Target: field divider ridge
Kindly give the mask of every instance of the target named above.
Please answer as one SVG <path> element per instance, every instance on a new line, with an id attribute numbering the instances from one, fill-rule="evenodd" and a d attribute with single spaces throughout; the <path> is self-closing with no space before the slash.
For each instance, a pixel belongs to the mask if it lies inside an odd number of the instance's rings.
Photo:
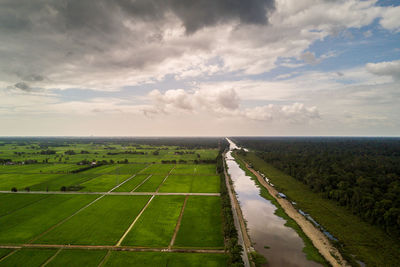
<path id="1" fill-rule="evenodd" d="M 181 222 L 184 212 L 184 210 L 186 206 L 188 198 L 188 195 L 186 195 L 181 211 L 175 228 L 174 233 L 170 242 L 168 248 L 170 251 L 173 245 L 174 245 L 177 234 L 180 228 Z"/>
<path id="2" fill-rule="evenodd" d="M 46 234 L 51 231 L 55 228 L 64 223 L 82 211 L 96 202 L 105 196 L 107 195 L 105 193 L 94 200 L 78 210 L 69 216 L 51 227 L 36 237 L 27 242 L 30 243 L 31 243 L 37 240 Z"/>
<path id="3" fill-rule="evenodd" d="M 145 179 L 131 191 L 129 192 L 132 193 L 142 185 L 149 179 L 152 177 L 152 174 L 151 174 Z"/>
<path id="4" fill-rule="evenodd" d="M 142 209 L 128 228 L 120 239 L 117 243 L 116 246 L 120 246 L 122 242 L 133 227 L 143 213 L 149 205 L 153 199 L 154 199 L 155 195 L 153 195 Z"/>
<path id="5" fill-rule="evenodd" d="M 176 166 L 176 164 L 168 173 L 161 183 L 160 183 L 155 192 L 158 193 L 159 190 L 169 176 Z"/>
<path id="6" fill-rule="evenodd" d="M 38 191 L 22 192 L 0 191 L 0 194 L 4 193 L 5 194 L 34 194 L 57 195 L 191 195 L 196 196 L 194 195 L 203 196 L 220 196 L 220 193 L 203 193 L 181 192 L 88 192 L 78 191 L 80 192 L 74 191 Z M 8 215 L 7 213 L 6 215 L 2 215 L 4 216 Z"/>
<path id="7" fill-rule="evenodd" d="M 0 259 L 0 263 L 7 258 L 11 256 L 21 249 L 22 248 L 18 248 L 12 251 L 8 254 L 1 258 Z"/>
<path id="8" fill-rule="evenodd" d="M 50 263 L 63 249 L 63 247 L 59 248 L 61 249 L 58 249 L 56 253 L 52 256 L 44 263 L 40 266 L 43 267 Z"/>
<path id="9" fill-rule="evenodd" d="M 193 253 L 202 253 L 221 254 L 225 254 L 225 250 L 222 248 L 176 248 L 169 250 L 166 248 L 142 247 L 140 246 L 135 247 L 133 246 L 126 246 L 104 245 L 76 245 L 54 244 L 24 244 L 15 250 L 18 250 L 24 248 L 62 248 L 66 250 L 68 249 L 77 250 L 101 250 L 122 251 L 145 252 L 170 252 Z"/>
<path id="10" fill-rule="evenodd" d="M 101 261 L 98 265 L 98 267 L 100 267 L 104 265 L 108 260 L 111 254 L 111 250 L 108 250 L 108 251 Z"/>
<path id="11" fill-rule="evenodd" d="M 137 176 L 137 174 L 138 174 L 149 167 L 150 165 L 147 166 L 127 179 L 122 182 L 107 192 L 109 193 L 116 189 L 130 180 Z"/>

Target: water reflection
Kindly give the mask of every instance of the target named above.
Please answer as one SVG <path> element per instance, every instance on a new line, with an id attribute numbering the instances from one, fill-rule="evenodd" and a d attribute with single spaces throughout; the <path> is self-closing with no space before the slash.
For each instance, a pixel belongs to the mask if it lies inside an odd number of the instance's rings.
<path id="1" fill-rule="evenodd" d="M 228 171 L 232 179 L 243 214 L 247 222 L 247 226 L 251 240 L 255 243 L 254 247 L 256 251 L 268 258 L 269 266 L 274 267 L 282 267 L 303 266 L 312 267 L 321 265 L 306 259 L 306 255 L 302 251 L 304 244 L 302 240 L 293 229 L 285 226 L 286 221 L 273 213 L 277 209 L 270 201 L 265 199 L 259 195 L 259 190 L 253 180 L 245 174 L 245 173 L 234 160 L 230 151 L 226 154 Z M 264 246 L 270 247 L 268 250 Z"/>

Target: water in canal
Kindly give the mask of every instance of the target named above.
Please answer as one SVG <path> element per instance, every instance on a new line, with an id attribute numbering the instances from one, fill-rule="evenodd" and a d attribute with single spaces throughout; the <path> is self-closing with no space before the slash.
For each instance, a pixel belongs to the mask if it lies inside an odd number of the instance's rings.
<path id="1" fill-rule="evenodd" d="M 296 266 L 312 267 L 321 265 L 315 262 L 307 260 L 305 254 L 302 250 L 304 246 L 303 241 L 293 229 L 285 226 L 286 221 L 274 214 L 276 207 L 269 201 L 259 195 L 259 189 L 256 184 L 239 166 L 234 159 L 229 151 L 226 156 L 226 161 L 228 168 L 228 172 L 234 184 L 234 186 L 244 217 L 247 222 L 248 232 L 257 252 L 261 254 L 267 258 L 270 267 L 291 267 Z M 229 140 L 231 145 L 231 150 L 237 146 Z M 264 246 L 270 247 L 268 250 Z"/>

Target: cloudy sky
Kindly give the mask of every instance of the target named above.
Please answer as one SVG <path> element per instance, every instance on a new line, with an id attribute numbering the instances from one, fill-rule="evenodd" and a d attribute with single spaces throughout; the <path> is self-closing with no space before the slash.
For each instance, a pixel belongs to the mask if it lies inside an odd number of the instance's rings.
<path id="1" fill-rule="evenodd" d="M 0 0 L 0 136 L 62 135 L 126 136 L 247 135 L 357 135 L 400 136 L 400 2 L 383 0 L 185 0 Z"/>

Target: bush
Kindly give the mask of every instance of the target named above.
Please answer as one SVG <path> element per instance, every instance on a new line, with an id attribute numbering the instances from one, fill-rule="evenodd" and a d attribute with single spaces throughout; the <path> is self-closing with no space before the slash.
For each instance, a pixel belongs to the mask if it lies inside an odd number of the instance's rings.
<path id="1" fill-rule="evenodd" d="M 10 190 L 13 192 L 17 192 L 18 191 L 16 187 L 14 187 Z"/>

